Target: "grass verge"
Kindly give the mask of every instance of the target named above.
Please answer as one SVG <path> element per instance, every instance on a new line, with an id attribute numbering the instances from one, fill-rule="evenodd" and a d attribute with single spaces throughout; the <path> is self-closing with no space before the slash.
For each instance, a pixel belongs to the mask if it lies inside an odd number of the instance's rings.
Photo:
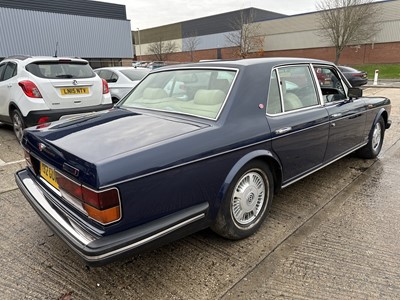
<path id="1" fill-rule="evenodd" d="M 399 79 L 400 81 L 400 64 L 366 64 L 362 65 L 359 65 L 351 66 L 359 70 L 362 70 L 368 72 L 368 78 L 373 80 L 374 76 L 375 70 L 379 70 L 379 78 L 382 79 Z"/>

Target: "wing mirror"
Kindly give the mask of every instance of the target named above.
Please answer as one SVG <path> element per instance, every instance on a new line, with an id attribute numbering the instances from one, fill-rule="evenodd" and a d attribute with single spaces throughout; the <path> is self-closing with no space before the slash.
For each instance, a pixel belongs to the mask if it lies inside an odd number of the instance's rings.
<path id="1" fill-rule="evenodd" d="M 362 89 L 358 88 L 350 87 L 348 90 L 348 95 L 350 99 L 354 98 L 358 98 L 362 97 L 363 93 Z"/>

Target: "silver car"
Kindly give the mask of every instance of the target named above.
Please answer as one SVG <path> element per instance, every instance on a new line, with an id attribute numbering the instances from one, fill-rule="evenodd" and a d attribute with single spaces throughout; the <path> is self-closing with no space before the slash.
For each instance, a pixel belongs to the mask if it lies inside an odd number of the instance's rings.
<path id="1" fill-rule="evenodd" d="M 121 99 L 134 87 L 139 83 L 141 79 L 145 77 L 151 70 L 147 68 L 131 67 L 105 67 L 103 68 L 99 68 L 94 70 L 101 78 L 107 81 L 113 102 L 116 103 Z"/>

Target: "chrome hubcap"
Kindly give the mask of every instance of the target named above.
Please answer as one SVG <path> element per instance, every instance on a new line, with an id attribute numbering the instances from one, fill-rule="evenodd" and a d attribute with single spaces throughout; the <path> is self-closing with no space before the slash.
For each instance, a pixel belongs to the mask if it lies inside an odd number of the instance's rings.
<path id="1" fill-rule="evenodd" d="M 13 116 L 13 126 L 15 134 L 18 140 L 21 141 L 22 138 L 23 126 L 22 120 L 20 119 L 19 115 L 15 113 Z"/>
<path id="2" fill-rule="evenodd" d="M 375 152 L 379 147 L 381 142 L 381 132 L 382 132 L 381 128 L 381 124 L 378 122 L 375 126 L 372 137 L 372 147 Z"/>
<path id="3" fill-rule="evenodd" d="M 256 219 L 260 212 L 263 207 L 265 199 L 266 189 L 264 180 L 262 176 L 259 172 L 251 171 L 242 176 L 235 187 L 231 203 L 231 210 L 234 221 L 241 225 L 245 225 L 250 223 Z"/>

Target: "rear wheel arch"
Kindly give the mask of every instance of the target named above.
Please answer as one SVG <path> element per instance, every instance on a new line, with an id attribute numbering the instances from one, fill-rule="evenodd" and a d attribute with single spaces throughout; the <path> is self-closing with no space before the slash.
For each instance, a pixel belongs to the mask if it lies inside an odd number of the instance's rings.
<path id="1" fill-rule="evenodd" d="M 273 199 L 275 187 L 281 185 L 280 165 L 271 152 L 264 150 L 259 150 L 248 154 L 241 158 L 231 169 L 221 189 L 219 203 L 211 223 L 211 229 L 218 234 L 226 238 L 235 240 L 245 238 L 251 235 L 257 231 L 263 222 L 267 215 Z"/>
<path id="2" fill-rule="evenodd" d="M 281 165 L 278 160 L 272 152 L 265 150 L 256 150 L 258 151 L 251 152 L 242 157 L 231 169 L 226 177 L 222 186 L 220 190 L 218 199 L 217 204 L 219 208 L 228 191 L 230 185 L 237 174 L 245 165 L 253 161 L 259 161 L 261 165 L 265 164 L 269 167 L 271 172 L 272 172 L 274 184 L 274 189 L 275 193 L 281 189 L 282 177 L 282 170 Z"/>

